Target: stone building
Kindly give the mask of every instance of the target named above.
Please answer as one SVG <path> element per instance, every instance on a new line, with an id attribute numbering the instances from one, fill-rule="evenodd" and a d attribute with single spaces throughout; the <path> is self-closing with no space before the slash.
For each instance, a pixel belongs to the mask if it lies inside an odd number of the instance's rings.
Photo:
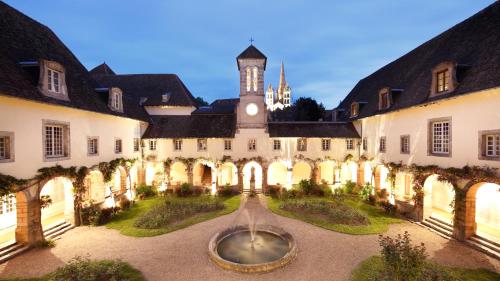
<path id="1" fill-rule="evenodd" d="M 291 103 L 291 91 L 285 80 L 283 64 L 278 92 L 264 90 L 267 57 L 252 44 L 238 56 L 236 68 L 240 73 L 239 97 L 215 100 L 208 106 L 199 106 L 185 84 L 174 74 L 116 74 L 105 62 L 89 72 L 50 29 L 0 1 L 0 39 L 0 77 L 0 177 L 11 176 L 29 181 L 13 185 L 13 192 L 0 200 L 0 243 L 13 240 L 20 244 L 29 244 L 40 240 L 54 231 L 75 224 L 75 186 L 82 183 L 64 168 L 85 166 L 83 197 L 91 203 L 106 206 L 116 204 L 116 198 L 134 198 L 135 188 L 140 184 L 152 184 L 168 190 L 187 182 L 214 191 L 226 185 L 244 191 L 252 188 L 265 192 L 271 185 L 289 189 L 305 178 L 335 189 L 350 181 L 361 185 L 372 184 L 377 192 L 386 189 L 391 203 L 399 206 L 402 211 L 443 233 L 495 252 L 494 243 L 500 242 L 499 177 L 461 178 L 455 182 L 441 181 L 438 173 L 417 173 L 411 169 L 394 170 L 389 162 L 411 165 L 435 165 L 441 168 L 472 166 L 500 168 L 500 116 L 497 111 L 500 100 L 500 3 L 496 2 L 470 18 L 458 24 L 361 80 L 328 118 L 316 122 L 274 121 L 267 116 L 274 108 Z M 44 174 L 38 169 L 60 166 L 59 173 Z M 40 203 L 46 195 L 54 203 L 43 209 Z M 415 189 L 422 185 L 424 198 L 415 197 Z M 114 170 L 106 172 L 102 165 Z"/>
<path id="2" fill-rule="evenodd" d="M 283 109 L 292 105 L 292 100 L 291 89 L 285 78 L 284 65 L 282 61 L 280 72 L 280 76 L 278 89 L 275 91 L 271 84 L 269 84 L 266 93 L 266 97 L 265 99 L 266 103 L 266 107 L 269 111 L 273 111 L 277 109 Z"/>

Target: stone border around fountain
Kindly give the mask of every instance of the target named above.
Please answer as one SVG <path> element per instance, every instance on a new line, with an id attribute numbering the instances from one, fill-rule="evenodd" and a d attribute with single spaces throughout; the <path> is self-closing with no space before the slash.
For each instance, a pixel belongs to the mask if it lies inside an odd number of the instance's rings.
<path id="1" fill-rule="evenodd" d="M 238 226 L 216 233 L 211 239 L 208 246 L 210 260 L 221 268 L 238 272 L 250 273 L 267 272 L 284 266 L 293 260 L 298 255 L 298 249 L 295 240 L 291 234 L 278 227 L 270 225 L 256 225 L 256 231 L 262 231 L 271 233 L 281 237 L 289 242 L 289 251 L 281 258 L 271 262 L 256 264 L 239 264 L 224 259 L 219 256 L 217 249 L 219 242 L 228 236 L 241 231 L 248 231 L 249 227 L 246 225 L 238 225 Z"/>

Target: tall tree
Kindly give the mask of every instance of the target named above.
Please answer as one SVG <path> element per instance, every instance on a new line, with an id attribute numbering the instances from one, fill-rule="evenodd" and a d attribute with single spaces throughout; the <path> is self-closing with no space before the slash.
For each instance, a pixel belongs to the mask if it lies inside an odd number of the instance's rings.
<path id="1" fill-rule="evenodd" d="M 285 108 L 282 110 L 277 110 L 272 113 L 273 119 L 279 121 L 291 120 L 296 121 L 317 121 L 324 117 L 325 109 L 322 103 L 318 103 L 315 99 L 309 98 L 301 97 L 295 101 L 292 106 Z"/>
<path id="2" fill-rule="evenodd" d="M 206 101 L 201 97 L 196 97 L 195 99 L 199 106 L 207 106 L 210 104 Z"/>

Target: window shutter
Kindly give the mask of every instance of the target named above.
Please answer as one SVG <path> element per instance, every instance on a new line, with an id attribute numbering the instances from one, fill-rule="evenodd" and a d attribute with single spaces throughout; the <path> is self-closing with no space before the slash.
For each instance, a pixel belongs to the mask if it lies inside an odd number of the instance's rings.
<path id="1" fill-rule="evenodd" d="M 482 134 L 481 137 L 481 148 L 480 146 L 481 151 L 481 155 L 484 157 L 486 157 L 487 143 L 486 134 Z"/>

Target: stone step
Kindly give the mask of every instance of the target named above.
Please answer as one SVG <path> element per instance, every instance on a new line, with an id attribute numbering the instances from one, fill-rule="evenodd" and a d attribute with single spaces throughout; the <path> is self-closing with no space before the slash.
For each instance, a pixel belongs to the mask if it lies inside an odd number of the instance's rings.
<path id="1" fill-rule="evenodd" d="M 20 244 L 15 243 L 9 247 L 5 247 L 1 249 L 3 249 L 0 253 L 0 264 L 1 264 L 30 249 L 29 248 L 29 246 L 20 245 Z"/>
<path id="2" fill-rule="evenodd" d="M 447 227 L 444 227 L 437 223 L 431 220 L 429 220 L 427 219 L 420 223 L 417 223 L 425 227 L 443 237 L 448 239 L 452 238 L 453 231 Z"/>
<path id="3" fill-rule="evenodd" d="M 64 223 L 54 228 L 52 228 L 44 232 L 44 235 L 45 239 L 55 240 L 59 239 L 62 234 L 74 228 L 74 226 L 68 223 Z"/>
<path id="4" fill-rule="evenodd" d="M 438 226 L 451 232 L 453 232 L 453 225 L 447 222 L 446 222 L 434 217 L 430 217 L 425 220 L 429 221 L 431 223 L 438 225 Z"/>
<path id="5" fill-rule="evenodd" d="M 474 248 L 480 251 L 498 259 L 500 259 L 500 246 L 495 242 L 485 238 L 478 236 L 474 235 L 468 240 L 467 241 L 468 244 Z"/>

